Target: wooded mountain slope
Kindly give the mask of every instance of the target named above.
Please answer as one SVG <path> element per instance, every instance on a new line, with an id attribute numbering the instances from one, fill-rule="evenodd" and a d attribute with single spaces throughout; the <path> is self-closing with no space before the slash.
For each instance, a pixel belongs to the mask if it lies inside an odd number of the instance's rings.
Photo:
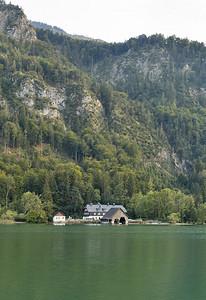
<path id="1" fill-rule="evenodd" d="M 49 219 L 54 208 L 65 212 L 67 216 L 80 216 L 84 204 L 91 202 L 114 203 L 126 205 L 130 217 L 157 218 L 165 219 L 173 212 L 183 221 L 202 221 L 201 216 L 204 215 L 206 196 L 206 157 L 205 152 L 206 124 L 205 48 L 203 44 L 171 37 L 167 39 L 160 35 L 149 37 L 144 36 L 119 44 L 111 44 L 79 40 L 54 33 L 48 30 L 37 29 L 37 40 L 7 38 L 5 34 L 0 34 L 0 131 L 1 135 L 0 176 L 0 201 L 2 218 L 8 218 L 9 213 L 16 218 L 25 218 L 30 222 L 41 222 Z M 7 5 L 1 0 L 0 11 L 8 9 Z M 15 7 L 15 11 L 22 12 L 19 8 Z"/>

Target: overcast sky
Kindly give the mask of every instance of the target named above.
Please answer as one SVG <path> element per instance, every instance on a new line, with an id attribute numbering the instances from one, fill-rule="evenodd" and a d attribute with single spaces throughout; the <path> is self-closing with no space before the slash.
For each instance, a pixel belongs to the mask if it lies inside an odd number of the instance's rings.
<path id="1" fill-rule="evenodd" d="M 83 35 L 94 38 L 99 38 L 108 42 L 121 42 L 127 40 L 131 37 L 136 37 L 142 34 L 151 35 L 151 34 L 160 33 L 165 35 L 165 37 L 172 35 L 182 38 L 188 37 L 191 40 L 196 40 L 202 42 L 206 42 L 206 0 L 11 0 L 12 4 L 21 6 L 28 18 L 34 21 L 39 21 L 53 26 L 57 26 L 63 29 L 70 34 L 76 34 Z M 10 1 L 6 0 L 8 4 Z"/>

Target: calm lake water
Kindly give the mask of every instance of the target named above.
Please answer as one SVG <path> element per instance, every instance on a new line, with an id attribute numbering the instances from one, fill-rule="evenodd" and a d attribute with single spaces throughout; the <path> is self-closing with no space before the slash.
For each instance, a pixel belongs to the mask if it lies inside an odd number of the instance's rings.
<path id="1" fill-rule="evenodd" d="M 0 299 L 5 300 L 27 300 L 67 299 L 74 300 L 95 299 L 122 300 L 120 299 L 163 300 L 176 299 L 180 300 L 189 299 L 202 300 L 206 298 L 206 227 L 202 226 L 112 226 L 104 225 L 100 226 L 78 225 L 63 226 L 43 225 L 30 225 L 20 224 L 18 225 L 0 225 Z"/>

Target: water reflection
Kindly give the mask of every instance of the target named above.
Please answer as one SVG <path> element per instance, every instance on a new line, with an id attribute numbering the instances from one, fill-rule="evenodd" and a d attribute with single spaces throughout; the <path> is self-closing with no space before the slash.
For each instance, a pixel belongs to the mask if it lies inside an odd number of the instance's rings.
<path id="1" fill-rule="evenodd" d="M 177 299 L 204 299 L 206 295 L 205 281 L 206 277 L 205 273 L 206 261 L 205 255 L 206 239 L 206 232 L 205 227 L 192 227 L 134 226 L 84 226 L 80 225 L 68 226 L 18 226 L 14 225 L 9 227 L 0 227 L 0 264 L 1 268 L 0 277 L 0 299 L 12 300 L 33 299 L 105 299 L 144 299 L 164 300 Z"/>

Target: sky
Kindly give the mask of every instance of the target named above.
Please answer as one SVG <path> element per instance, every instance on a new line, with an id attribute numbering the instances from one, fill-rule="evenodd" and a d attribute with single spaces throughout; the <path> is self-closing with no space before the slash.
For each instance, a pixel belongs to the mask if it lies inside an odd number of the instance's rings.
<path id="1" fill-rule="evenodd" d="M 149 36 L 157 33 L 162 34 L 166 37 L 173 35 L 179 37 L 206 43 L 206 0 L 57 0 L 11 0 L 12 4 L 21 6 L 28 18 L 33 21 L 37 21 L 61 28 L 70 34 L 76 34 L 103 40 L 109 42 L 123 42 L 132 37 L 136 37 L 142 34 Z M 10 1 L 6 0 L 7 5 Z"/>

